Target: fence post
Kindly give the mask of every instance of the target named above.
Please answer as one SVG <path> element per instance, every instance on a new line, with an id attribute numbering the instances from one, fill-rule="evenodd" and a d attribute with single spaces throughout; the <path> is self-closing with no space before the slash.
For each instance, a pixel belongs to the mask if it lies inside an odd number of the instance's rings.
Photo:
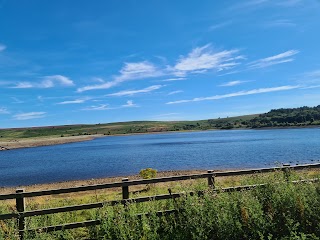
<path id="1" fill-rule="evenodd" d="M 125 199 L 129 199 L 129 186 L 122 186 L 122 198 Z M 123 177 L 122 182 L 126 182 L 130 180 L 128 178 L 124 178 Z"/>
<path id="2" fill-rule="evenodd" d="M 283 164 L 283 170 L 285 179 L 288 183 L 289 180 L 290 174 L 290 167 L 289 169 L 290 165 L 291 164 Z"/>
<path id="3" fill-rule="evenodd" d="M 211 173 L 212 174 L 208 176 L 208 186 L 214 188 L 215 188 L 215 183 L 214 185 L 215 181 L 213 172 L 215 171 L 212 170 L 208 170 L 207 173 Z"/>
<path id="4" fill-rule="evenodd" d="M 18 194 L 16 198 L 16 209 L 19 214 L 24 212 L 25 210 L 25 204 L 24 197 L 20 194 L 24 192 L 24 189 L 16 189 L 16 193 Z M 25 222 L 25 218 L 23 216 L 19 216 L 17 219 L 18 222 L 19 238 L 22 240 L 24 236 Z"/>

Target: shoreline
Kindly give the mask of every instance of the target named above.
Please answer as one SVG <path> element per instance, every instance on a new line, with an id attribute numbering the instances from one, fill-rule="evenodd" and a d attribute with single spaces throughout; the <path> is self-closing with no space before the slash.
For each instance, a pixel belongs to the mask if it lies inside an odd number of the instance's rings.
<path id="1" fill-rule="evenodd" d="M 293 129 L 316 128 L 320 128 L 320 125 L 310 125 L 306 126 L 294 126 L 274 127 L 252 128 L 243 128 L 221 129 L 194 130 L 176 131 L 165 131 L 142 133 L 119 134 L 111 135 L 105 135 L 101 134 L 89 135 L 74 136 L 58 137 L 58 136 L 35 138 L 20 138 L 2 141 L 0 140 L 0 151 L 4 151 L 23 148 L 27 148 L 36 147 L 57 145 L 71 143 L 81 142 L 93 140 L 97 138 L 107 137 L 124 136 L 142 135 L 153 134 L 175 133 L 192 132 L 206 131 L 237 130 L 262 130 L 285 129 Z"/>
<path id="2" fill-rule="evenodd" d="M 66 188 L 82 186 L 86 186 L 98 184 L 112 183 L 117 182 L 121 182 L 123 178 L 128 178 L 131 180 L 137 180 L 143 178 L 138 174 L 133 175 L 111 177 L 95 178 L 79 180 L 62 181 L 60 182 L 44 183 L 28 185 L 8 186 L 0 186 L 0 194 L 6 194 L 14 192 L 18 189 L 22 188 L 27 191 L 31 191 L 44 190 Z M 165 177 L 174 176 L 187 175 L 205 173 L 207 170 L 170 170 L 168 171 L 161 171 L 157 172 L 157 177 Z M 222 171 L 220 170 L 214 170 L 217 171 Z"/>
<path id="3" fill-rule="evenodd" d="M 55 182 L 43 183 L 27 185 L 7 186 L 0 186 L 0 194 L 5 194 L 14 193 L 18 189 L 23 189 L 28 192 L 35 191 L 48 190 L 65 188 L 85 186 L 110 183 L 121 182 L 123 178 L 127 178 L 130 180 L 139 180 L 143 179 L 139 174 L 130 175 L 109 177 L 85 179 L 71 180 Z M 207 172 L 207 170 L 202 169 L 194 169 L 190 170 L 173 170 L 161 171 L 157 172 L 156 178 L 168 177 L 177 176 L 198 174 L 202 174 Z M 231 169 L 227 168 L 225 169 L 215 169 L 214 172 L 235 171 L 240 170 L 244 170 L 247 168 L 243 168 Z M 320 173 L 320 169 L 316 168 L 314 169 L 308 169 L 298 170 L 302 172 L 307 171 Z M 220 177 L 222 179 L 229 177 Z M 238 176 L 234 176 L 235 178 L 240 177 Z M 113 191 L 112 188 L 108 190 Z"/>

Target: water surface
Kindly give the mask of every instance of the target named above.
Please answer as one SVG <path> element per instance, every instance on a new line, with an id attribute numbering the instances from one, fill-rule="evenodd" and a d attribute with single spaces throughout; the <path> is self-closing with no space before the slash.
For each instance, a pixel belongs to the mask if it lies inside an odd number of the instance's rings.
<path id="1" fill-rule="evenodd" d="M 41 147 L 20 149 L 0 152 L 0 186 L 14 186 L 82 179 L 86 179 L 137 174 L 141 169 L 149 167 L 162 171 L 166 170 L 217 169 L 231 169 L 268 167 L 290 162 L 294 164 L 311 163 L 320 160 L 320 128 L 303 129 L 242 130 L 209 131 L 120 136 L 100 138 L 91 141 Z"/>

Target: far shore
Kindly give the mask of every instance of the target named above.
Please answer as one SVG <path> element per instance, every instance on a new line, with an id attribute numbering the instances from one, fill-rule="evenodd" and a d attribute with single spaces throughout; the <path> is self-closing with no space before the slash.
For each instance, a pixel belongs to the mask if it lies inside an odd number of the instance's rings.
<path id="1" fill-rule="evenodd" d="M 168 133 L 187 132 L 210 131 L 225 130 L 227 129 L 210 129 L 206 130 L 195 130 L 173 131 L 161 131 L 157 132 L 137 133 L 122 134 L 110 135 L 97 134 L 93 135 L 67 136 L 63 137 L 54 136 L 29 138 L 19 138 L 7 140 L 0 140 L 0 150 L 9 150 L 14 149 L 35 147 L 44 146 L 56 145 L 70 143 L 88 141 L 92 140 L 96 138 L 116 136 L 125 136 L 136 135 L 155 134 Z M 310 125 L 306 126 L 296 126 L 274 127 L 252 128 L 234 128 L 229 130 L 262 130 L 285 129 L 290 129 L 313 128 L 320 128 L 320 125 Z"/>

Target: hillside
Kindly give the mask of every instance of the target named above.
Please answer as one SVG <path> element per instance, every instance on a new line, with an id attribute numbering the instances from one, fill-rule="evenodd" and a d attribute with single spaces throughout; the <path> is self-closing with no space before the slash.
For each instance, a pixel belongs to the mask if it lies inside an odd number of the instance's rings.
<path id="1" fill-rule="evenodd" d="M 4 129 L 0 129 L 0 136 L 1 140 L 24 138 L 53 137 L 81 136 L 98 134 L 103 135 L 114 135 L 140 133 L 148 133 L 172 131 L 202 130 L 217 129 L 257 128 L 268 127 L 296 127 L 316 125 L 320 125 L 320 105 L 315 107 L 309 107 L 273 109 L 267 113 L 224 118 L 193 121 L 140 121 L 124 122 L 101 124 L 95 124 L 91 125 L 85 124 L 75 125 L 53 126 L 26 128 Z"/>

